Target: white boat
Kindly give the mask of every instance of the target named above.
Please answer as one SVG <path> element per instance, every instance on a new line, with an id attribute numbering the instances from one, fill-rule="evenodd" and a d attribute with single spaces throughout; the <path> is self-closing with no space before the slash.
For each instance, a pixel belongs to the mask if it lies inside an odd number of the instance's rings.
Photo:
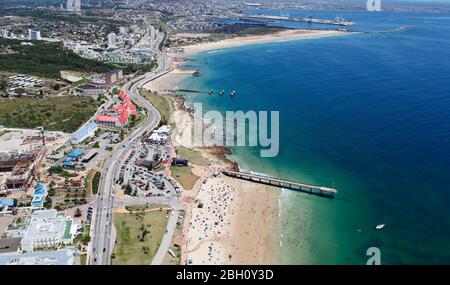
<path id="1" fill-rule="evenodd" d="M 385 226 L 385 224 L 380 224 L 376 226 L 376 230 L 380 230 L 384 228 Z"/>

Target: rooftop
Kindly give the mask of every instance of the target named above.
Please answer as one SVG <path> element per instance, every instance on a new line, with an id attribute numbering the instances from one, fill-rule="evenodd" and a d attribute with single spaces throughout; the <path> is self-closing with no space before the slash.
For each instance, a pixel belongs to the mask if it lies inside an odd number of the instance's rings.
<path id="1" fill-rule="evenodd" d="M 29 252 L 21 254 L 15 253 L 6 253 L 0 254 L 0 265 L 74 265 L 74 257 L 75 253 L 73 249 L 60 249 L 62 250 L 51 251 Z"/>
<path id="2" fill-rule="evenodd" d="M 67 157 L 72 158 L 77 158 L 82 155 L 84 154 L 84 150 L 82 148 L 78 148 L 70 152 L 67 156 Z"/>
<path id="3" fill-rule="evenodd" d="M 72 137 L 76 139 L 80 139 L 88 135 L 88 133 L 92 131 L 97 129 L 97 124 L 90 122 L 92 123 L 89 123 L 79 129 L 74 133 L 73 133 Z"/>

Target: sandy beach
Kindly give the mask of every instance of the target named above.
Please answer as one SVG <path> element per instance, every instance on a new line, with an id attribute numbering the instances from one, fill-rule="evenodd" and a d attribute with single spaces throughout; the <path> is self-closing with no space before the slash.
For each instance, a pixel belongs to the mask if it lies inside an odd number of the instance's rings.
<path id="1" fill-rule="evenodd" d="M 333 36 L 341 36 L 351 34 L 350 32 L 331 30 L 302 30 L 296 29 L 294 30 L 287 30 L 272 34 L 255 36 L 238 37 L 226 39 L 220 41 L 203 43 L 182 47 L 183 52 L 172 53 L 168 54 L 174 59 L 173 68 L 171 72 L 145 85 L 144 88 L 151 91 L 162 92 L 173 91 L 181 81 L 188 76 L 192 76 L 195 70 L 187 70 L 179 68 L 181 66 L 193 55 L 198 52 L 209 51 L 247 45 L 264 43 L 290 41 L 293 40 L 319 38 Z"/>
<path id="2" fill-rule="evenodd" d="M 184 258 L 195 264 L 272 264 L 272 247 L 277 242 L 278 232 L 278 198 L 280 191 L 274 188 L 226 177 L 211 171 L 199 186 L 196 195 L 192 197 L 184 230 L 186 245 Z"/>
<path id="3" fill-rule="evenodd" d="M 223 152 L 221 157 L 205 149 L 195 148 L 212 163 L 207 167 L 194 165 L 193 173 L 201 178 L 196 183 L 191 191 L 183 191 L 181 199 L 186 208 L 183 226 L 182 264 L 189 260 L 193 264 L 271 264 L 276 263 L 276 255 L 273 251 L 278 243 L 279 235 L 278 219 L 279 215 L 279 200 L 281 189 L 223 176 L 219 169 L 230 168 L 230 164 L 224 159 Z M 175 108 L 170 120 L 176 127 L 172 134 L 172 141 L 174 145 L 180 145 L 193 149 L 190 138 L 192 127 L 191 115 L 187 112 L 183 101 L 173 96 L 178 84 L 187 76 L 192 76 L 193 70 L 184 70 L 179 67 L 190 58 L 194 53 L 251 44 L 343 35 L 349 33 L 338 31 L 323 31 L 289 30 L 274 34 L 258 36 L 242 37 L 184 47 L 184 51 L 171 54 L 174 59 L 173 71 L 147 84 L 144 88 L 170 98 L 174 104 Z"/>
<path id="4" fill-rule="evenodd" d="M 293 30 L 287 30 L 272 34 L 264 35 L 241 37 L 232 38 L 219 41 L 215 42 L 210 42 L 193 45 L 184 47 L 184 51 L 185 55 L 189 56 L 196 53 L 201 52 L 234 47 L 246 45 L 263 43 L 274 42 L 280 42 L 294 40 L 315 38 L 331 36 L 347 35 L 350 32 L 331 30 L 300 30 L 297 29 Z"/>

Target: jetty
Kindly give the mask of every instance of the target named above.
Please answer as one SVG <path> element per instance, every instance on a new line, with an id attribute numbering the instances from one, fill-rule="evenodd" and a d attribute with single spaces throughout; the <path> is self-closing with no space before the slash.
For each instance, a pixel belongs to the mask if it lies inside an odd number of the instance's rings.
<path id="1" fill-rule="evenodd" d="M 400 27 L 395 29 L 384 31 L 365 31 L 365 33 L 393 33 L 397 33 L 416 28 L 413 26 L 402 26 Z"/>
<path id="2" fill-rule="evenodd" d="M 261 22 L 264 21 L 283 21 L 300 22 L 312 24 L 323 24 L 327 25 L 346 26 L 354 26 L 355 22 L 338 17 L 334 20 L 330 20 L 318 19 L 310 17 L 298 17 L 280 16 L 266 15 L 258 14 L 256 15 L 242 15 L 238 20 L 247 21 L 256 20 Z"/>
<path id="3" fill-rule="evenodd" d="M 237 172 L 233 171 L 223 170 L 222 173 L 227 176 L 257 183 L 259 183 L 277 187 L 299 191 L 320 196 L 328 198 L 333 198 L 337 193 L 337 189 L 327 187 L 312 185 L 304 183 L 296 182 L 282 179 L 260 175 L 243 172 Z"/>
<path id="4" fill-rule="evenodd" d="M 178 90 L 173 90 L 176 91 L 180 92 L 195 93 L 203 93 L 207 94 L 210 92 L 206 91 L 197 90 L 187 89 L 176 89 Z"/>

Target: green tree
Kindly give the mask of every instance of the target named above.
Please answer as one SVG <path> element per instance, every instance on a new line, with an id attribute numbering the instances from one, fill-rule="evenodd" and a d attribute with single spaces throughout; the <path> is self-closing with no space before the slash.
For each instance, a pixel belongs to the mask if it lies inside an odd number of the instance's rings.
<path id="1" fill-rule="evenodd" d="M 127 195 L 131 195 L 132 191 L 132 188 L 130 184 L 127 184 L 126 189 L 125 187 L 124 193 Z"/>
<path id="2" fill-rule="evenodd" d="M 5 79 L 1 79 L 0 82 L 0 94 L 5 97 L 7 97 L 7 80 Z"/>
<path id="3" fill-rule="evenodd" d="M 44 206 L 46 209 L 50 209 L 52 205 L 52 200 L 48 195 L 45 199 Z"/>
<path id="4" fill-rule="evenodd" d="M 77 218 L 82 216 L 82 212 L 81 212 L 80 208 L 78 208 L 75 210 L 74 217 L 78 217 Z"/>

